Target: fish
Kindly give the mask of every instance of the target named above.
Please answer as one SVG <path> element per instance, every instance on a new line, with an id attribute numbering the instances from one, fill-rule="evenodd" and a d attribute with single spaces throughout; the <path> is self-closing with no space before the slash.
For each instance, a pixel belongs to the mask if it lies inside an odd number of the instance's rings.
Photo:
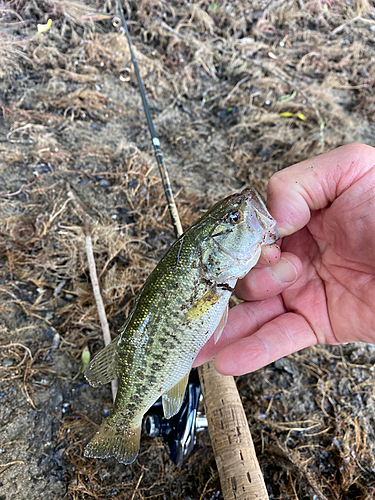
<path id="1" fill-rule="evenodd" d="M 142 422 L 142 418 L 149 408 L 161 397 L 165 418 L 170 418 L 178 412 L 182 404 L 191 368 L 199 351 L 213 334 L 216 343 L 227 321 L 229 300 L 238 279 L 243 278 L 258 261 L 263 245 L 275 243 L 278 238 L 276 222 L 269 213 L 258 193 L 252 188 L 229 196 L 218 202 L 176 240 L 147 279 L 138 296 L 134 306 L 118 336 L 92 359 L 83 374 L 92 386 L 97 387 L 119 378 L 119 386 L 112 412 L 86 447 L 84 453 L 86 457 L 106 459 L 112 457 L 124 464 L 134 463 L 139 451 Z"/>

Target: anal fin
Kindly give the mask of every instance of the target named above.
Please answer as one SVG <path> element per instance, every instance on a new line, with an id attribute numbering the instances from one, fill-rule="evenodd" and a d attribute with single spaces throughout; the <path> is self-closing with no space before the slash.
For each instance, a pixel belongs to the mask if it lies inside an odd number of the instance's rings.
<path id="1" fill-rule="evenodd" d="M 90 384 L 95 387 L 106 384 L 114 380 L 118 377 L 117 368 L 117 360 L 116 349 L 119 338 L 117 337 L 94 357 L 85 370 L 84 375 Z"/>
<path id="2" fill-rule="evenodd" d="M 228 317 L 229 306 L 227 305 L 224 312 L 222 317 L 214 333 L 214 343 L 216 344 L 220 338 L 223 331 L 226 325 Z"/>
<path id="3" fill-rule="evenodd" d="M 181 381 L 176 384 L 170 389 L 162 396 L 162 402 L 164 414 L 165 418 L 169 419 L 177 413 L 180 409 L 182 404 L 186 389 L 187 383 L 188 383 L 189 373 L 181 379 Z"/>
<path id="4" fill-rule="evenodd" d="M 99 430 L 90 442 L 85 449 L 84 456 L 91 458 L 99 458 L 104 459 L 112 457 L 124 464 L 130 464 L 134 462 L 138 454 L 140 445 L 141 425 L 141 418 L 138 422 L 131 422 L 131 426 L 122 425 L 114 421 L 110 422 L 107 421 L 103 423 Z"/>

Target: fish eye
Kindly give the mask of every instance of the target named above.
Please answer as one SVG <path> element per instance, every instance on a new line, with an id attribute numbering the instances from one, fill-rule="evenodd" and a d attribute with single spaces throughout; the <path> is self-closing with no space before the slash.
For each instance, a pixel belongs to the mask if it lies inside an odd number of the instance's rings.
<path id="1" fill-rule="evenodd" d="M 225 222 L 232 224 L 236 224 L 242 220 L 242 215 L 239 211 L 235 211 L 226 215 L 225 219 Z"/>

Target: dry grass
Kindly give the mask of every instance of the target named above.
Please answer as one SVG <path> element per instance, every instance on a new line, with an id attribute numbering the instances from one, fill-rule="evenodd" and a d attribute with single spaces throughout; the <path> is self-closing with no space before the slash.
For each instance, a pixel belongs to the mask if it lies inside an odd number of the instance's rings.
<path id="1" fill-rule="evenodd" d="M 374 455 L 373 430 L 374 378 L 371 361 L 363 363 L 364 359 L 372 360 L 374 353 L 373 348 L 364 346 L 359 349 L 351 347 L 326 349 L 318 346 L 276 362 L 273 368 L 267 368 L 249 378 L 242 379 L 239 385 L 243 393 L 247 395 L 249 384 L 258 388 L 253 400 L 245 399 L 245 405 L 252 416 L 253 428 L 262 428 L 257 439 L 261 441 L 263 449 L 270 447 L 273 454 L 274 480 L 280 482 L 281 490 L 286 494 L 294 489 L 298 498 L 304 498 L 314 493 L 319 498 L 359 498 L 370 499 L 374 494 Z M 283 484 L 285 476 L 284 468 L 289 469 L 290 479 Z M 303 414 L 304 421 L 297 420 Z M 281 468 L 277 470 L 278 460 Z"/>
<path id="2" fill-rule="evenodd" d="M 109 392 L 100 392 L 100 404 L 93 404 L 99 393 L 92 393 L 77 376 L 82 350 L 88 345 L 93 354 L 103 345 L 85 257 L 83 222 L 67 193 L 71 189 L 92 220 L 92 237 L 99 278 L 112 335 L 119 330 L 142 284 L 173 239 L 160 181 L 153 160 L 125 37 L 112 24 L 118 14 L 116 1 L 16 1 L 1 2 L 0 85 L 2 96 L 0 183 L 0 310 L 4 318 L 1 341 L 0 359 L 14 363 L 0 374 L 7 387 L 19 390 L 29 409 L 43 411 L 44 406 L 38 403 L 43 386 L 41 376 L 49 378 L 51 391 L 62 384 L 70 405 L 54 430 L 52 458 L 65 449 L 61 468 L 69 499 L 106 498 L 192 498 L 202 500 L 220 498 L 218 478 L 207 434 L 200 435 L 197 449 L 181 472 L 172 466 L 159 442 L 145 439 L 137 464 L 125 468 L 113 462 L 87 461 L 83 456 L 83 448 L 102 417 L 100 412 L 110 401 Z M 353 140 L 374 141 L 374 4 L 366 0 L 344 2 L 293 0 L 238 2 L 202 0 L 198 2 L 165 2 L 160 0 L 124 1 L 137 57 L 185 227 L 219 196 L 253 182 L 262 193 L 273 171 Z M 375 399 L 371 348 L 347 346 L 343 351 L 318 347 L 293 356 L 239 382 L 265 476 L 273 498 L 370 499 L 375 495 L 373 418 Z M 51 33 L 36 36 L 36 24 L 53 19 Z M 60 335 L 60 346 L 51 353 L 51 340 L 44 332 Z M 73 364 L 62 377 L 55 356 Z M 12 483 L 11 472 L 4 471 L 1 481 Z M 8 442 L 12 460 L 20 458 Z"/>

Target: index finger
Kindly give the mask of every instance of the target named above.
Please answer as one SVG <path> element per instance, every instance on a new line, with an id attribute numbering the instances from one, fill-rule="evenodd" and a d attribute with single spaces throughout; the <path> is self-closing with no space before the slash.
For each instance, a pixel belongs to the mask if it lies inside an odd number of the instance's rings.
<path id="1" fill-rule="evenodd" d="M 349 144 L 318 156 L 310 160 L 304 161 L 278 172 L 271 177 L 268 186 L 268 193 L 267 206 L 273 217 L 277 220 L 280 237 L 292 234 L 302 228 L 310 221 L 311 211 L 325 208 L 368 171 L 375 166 L 375 148 L 362 144 Z"/>

